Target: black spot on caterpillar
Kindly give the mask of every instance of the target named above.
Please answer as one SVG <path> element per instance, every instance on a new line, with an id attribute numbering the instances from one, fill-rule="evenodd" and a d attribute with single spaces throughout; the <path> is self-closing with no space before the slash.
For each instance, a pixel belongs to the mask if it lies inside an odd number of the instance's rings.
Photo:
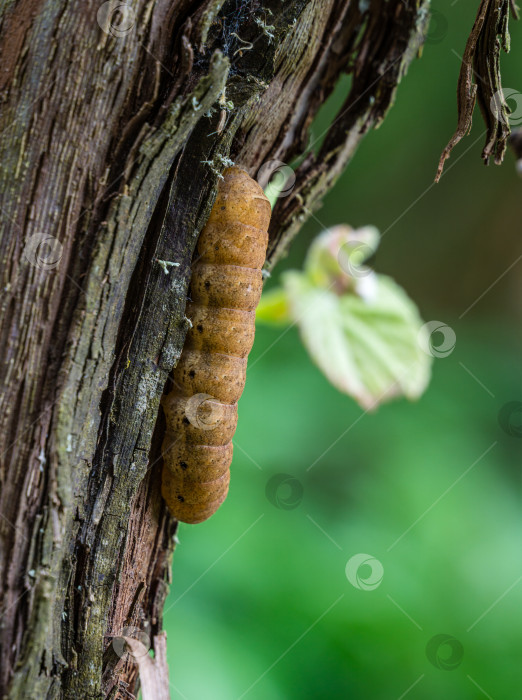
<path id="1" fill-rule="evenodd" d="M 172 515 L 182 522 L 197 523 L 208 519 L 223 502 L 228 492 L 232 454 L 232 439 L 237 423 L 237 404 L 245 384 L 247 358 L 253 343 L 255 328 L 255 312 L 262 290 L 262 268 L 266 255 L 271 207 L 259 184 L 240 168 L 232 167 L 226 170 L 208 220 L 200 235 L 197 248 L 199 257 L 193 267 L 190 296 L 186 314 L 192 322 L 180 360 L 173 372 L 174 389 L 162 401 L 167 426 L 162 448 L 163 455 L 162 494 Z"/>

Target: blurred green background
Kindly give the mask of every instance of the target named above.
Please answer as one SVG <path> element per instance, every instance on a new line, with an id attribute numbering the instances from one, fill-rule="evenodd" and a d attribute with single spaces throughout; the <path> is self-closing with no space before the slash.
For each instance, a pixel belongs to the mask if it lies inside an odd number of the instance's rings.
<path id="1" fill-rule="evenodd" d="M 308 222 L 271 282 L 287 267 L 300 268 L 309 243 L 323 227 L 345 222 L 355 226 L 374 224 L 385 234 L 375 260 L 375 270 L 393 276 L 419 305 L 424 320 L 440 320 L 454 328 L 458 343 L 450 356 L 435 360 L 431 386 L 419 402 L 395 401 L 366 416 L 354 402 L 331 387 L 309 359 L 294 328 L 288 331 L 260 326 L 249 362 L 248 382 L 241 403 L 229 497 L 215 516 L 197 527 L 181 525 L 165 619 L 173 697 L 198 700 L 330 698 L 495 700 L 521 698 L 522 606 L 521 438 L 507 435 L 499 425 L 498 412 L 508 401 L 521 401 L 520 322 L 522 185 L 511 152 L 502 167 L 481 165 L 484 127 L 477 110 L 472 133 L 454 151 L 440 185 L 432 185 L 439 155 L 456 126 L 456 86 L 460 61 L 479 1 L 434 0 L 437 14 L 421 59 L 415 62 L 400 87 L 395 104 L 381 128 L 368 136 L 315 219 Z M 349 558 L 363 552 L 382 562 L 383 579 L 373 590 L 357 589 L 344 573 Z M 502 57 L 504 87 L 521 89 L 522 24 L 511 23 L 512 53 Z M 336 93 L 313 128 L 315 138 L 328 125 L 345 95 Z M 428 641 L 441 633 L 455 638 L 453 655 L 448 643 L 426 653 Z M 275 490 L 274 476 L 291 476 Z M 362 581 L 369 577 L 370 567 L 359 570 Z"/>

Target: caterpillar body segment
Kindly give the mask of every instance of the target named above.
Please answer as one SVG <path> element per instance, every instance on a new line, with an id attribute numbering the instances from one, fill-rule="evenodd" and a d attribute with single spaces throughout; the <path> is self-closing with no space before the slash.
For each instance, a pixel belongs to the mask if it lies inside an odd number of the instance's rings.
<path id="1" fill-rule="evenodd" d="M 170 511 L 178 520 L 188 523 L 202 522 L 212 515 L 226 498 L 230 477 L 229 469 L 232 458 L 232 439 L 237 423 L 237 404 L 245 385 L 247 358 L 254 340 L 255 312 L 261 294 L 263 280 L 261 271 L 266 255 L 271 207 L 259 184 L 240 168 L 234 167 L 226 169 L 208 220 L 199 237 L 186 314 L 192 322 L 180 360 L 173 372 L 173 390 L 161 400 L 166 419 L 166 432 L 162 447 L 163 460 L 162 493 Z"/>

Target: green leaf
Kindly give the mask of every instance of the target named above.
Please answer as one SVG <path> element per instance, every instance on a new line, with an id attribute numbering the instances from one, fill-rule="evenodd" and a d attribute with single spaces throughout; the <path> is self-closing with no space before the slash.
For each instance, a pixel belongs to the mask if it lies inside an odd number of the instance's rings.
<path id="1" fill-rule="evenodd" d="M 378 247 L 380 238 L 379 230 L 372 226 L 366 226 L 355 230 L 347 225 L 338 225 L 324 231 L 315 238 L 308 252 L 305 263 L 305 272 L 314 284 L 327 287 L 334 283 L 337 291 L 353 288 L 355 280 L 362 278 L 371 272 L 363 263 L 374 254 Z"/>
<path id="2" fill-rule="evenodd" d="M 432 358 L 422 351 L 417 339 L 423 323 L 414 304 L 400 287 L 390 278 L 373 273 L 356 281 L 359 285 L 363 279 L 365 288 L 371 293 L 357 295 L 353 292 L 337 293 L 330 288 L 316 285 L 307 274 L 290 271 L 283 278 L 292 317 L 298 324 L 303 342 L 312 358 L 332 384 L 341 391 L 355 398 L 364 409 L 368 410 L 397 396 L 403 395 L 410 399 L 416 399 L 423 393 L 429 381 Z"/>
<path id="3" fill-rule="evenodd" d="M 267 324 L 276 325 L 285 325 L 289 324 L 291 320 L 287 294 L 285 290 L 280 286 L 262 294 L 260 302 L 256 310 L 256 320 Z"/>

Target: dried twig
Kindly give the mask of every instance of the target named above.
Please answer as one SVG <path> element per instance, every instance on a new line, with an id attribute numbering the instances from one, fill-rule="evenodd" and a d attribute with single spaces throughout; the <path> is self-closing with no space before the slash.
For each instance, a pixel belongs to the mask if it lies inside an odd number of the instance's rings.
<path id="1" fill-rule="evenodd" d="M 509 111 L 501 87 L 500 64 L 500 50 L 509 51 L 508 19 L 510 10 L 516 20 L 518 16 L 514 0 L 481 0 L 477 16 L 466 46 L 459 75 L 457 95 L 458 105 L 458 123 L 455 133 L 442 153 L 435 181 L 439 181 L 446 161 L 457 144 L 471 129 L 473 111 L 477 100 L 487 128 L 486 143 L 482 153 L 482 157 L 486 165 L 493 154 L 496 165 L 502 162 L 510 132 Z"/>

